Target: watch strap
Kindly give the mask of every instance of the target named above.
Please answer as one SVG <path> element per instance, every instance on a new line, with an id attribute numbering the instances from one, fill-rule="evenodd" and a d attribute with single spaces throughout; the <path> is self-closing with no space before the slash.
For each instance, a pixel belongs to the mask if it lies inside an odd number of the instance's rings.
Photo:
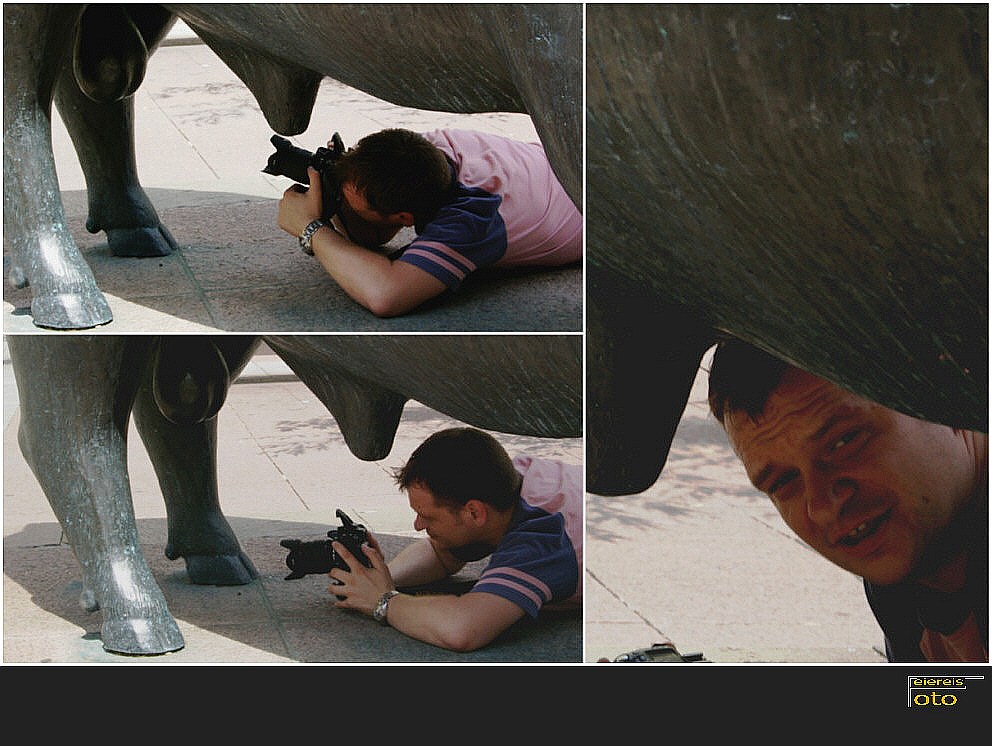
<path id="1" fill-rule="evenodd" d="M 321 219 L 316 219 L 309 223 L 299 237 L 299 242 L 303 251 L 313 257 L 312 239 L 315 233 L 322 227 L 328 225 Z"/>
<path id="2" fill-rule="evenodd" d="M 389 602 L 394 596 L 399 594 L 398 590 L 393 589 L 382 594 L 373 611 L 373 617 L 379 624 L 388 625 L 387 615 Z"/>

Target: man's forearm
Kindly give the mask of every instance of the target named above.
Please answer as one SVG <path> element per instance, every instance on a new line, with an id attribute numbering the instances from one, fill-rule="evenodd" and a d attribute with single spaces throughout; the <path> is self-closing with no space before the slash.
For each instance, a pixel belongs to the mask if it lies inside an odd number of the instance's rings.
<path id="1" fill-rule="evenodd" d="M 360 246 L 328 227 L 323 227 L 313 236 L 311 245 L 315 256 L 327 272 L 350 297 L 376 315 L 382 317 L 402 315 L 446 289 L 443 283 L 422 270 L 404 262 L 393 261 L 383 254 Z"/>
<path id="2" fill-rule="evenodd" d="M 441 558 L 429 539 L 420 539 L 404 547 L 388 564 L 390 573 L 396 586 L 401 588 L 425 585 L 441 580 L 457 572 L 465 564 L 455 562 L 452 557 L 446 560 Z"/>
<path id="3" fill-rule="evenodd" d="M 396 595 L 391 599 L 388 607 L 387 620 L 390 625 L 408 636 L 439 647 L 460 652 L 466 652 L 483 647 L 524 615 L 524 611 L 510 601 L 488 593 L 469 593 L 462 596 L 448 595 L 430 595 L 416 596 L 405 594 Z"/>
<path id="4" fill-rule="evenodd" d="M 374 313 L 383 304 L 383 298 L 389 291 L 391 261 L 385 256 L 374 251 L 361 247 L 329 227 L 323 227 L 313 236 L 312 245 L 315 257 L 334 280 L 350 297 Z"/>

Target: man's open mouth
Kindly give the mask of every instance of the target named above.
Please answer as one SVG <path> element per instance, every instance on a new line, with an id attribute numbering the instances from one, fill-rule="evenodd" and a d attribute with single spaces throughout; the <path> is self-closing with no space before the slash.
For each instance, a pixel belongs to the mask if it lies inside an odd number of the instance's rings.
<path id="1" fill-rule="evenodd" d="M 865 539 L 875 533 L 878 529 L 889 517 L 891 511 L 887 511 L 872 519 L 866 520 L 857 526 L 845 536 L 838 540 L 838 544 L 850 547 L 856 546 Z"/>

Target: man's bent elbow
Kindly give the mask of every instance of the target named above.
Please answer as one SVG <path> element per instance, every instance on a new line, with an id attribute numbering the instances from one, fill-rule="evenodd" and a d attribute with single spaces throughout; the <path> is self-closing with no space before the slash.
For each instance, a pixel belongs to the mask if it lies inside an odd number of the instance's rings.
<path id="1" fill-rule="evenodd" d="M 440 646 L 451 651 L 461 653 L 468 653 L 482 648 L 489 644 L 495 637 L 491 635 L 479 634 L 478 630 L 470 629 L 462 630 L 451 630 L 442 638 Z"/>
<path id="2" fill-rule="evenodd" d="M 400 316 L 406 313 L 411 309 L 391 298 L 387 297 L 377 297 L 369 299 L 365 305 L 368 310 L 378 318 L 390 318 Z"/>
<path id="3" fill-rule="evenodd" d="M 380 318 L 390 318 L 403 315 L 413 310 L 418 304 L 396 293 L 384 290 L 380 292 L 371 293 L 365 300 L 363 304 L 371 313 Z"/>
<path id="4" fill-rule="evenodd" d="M 462 623 L 450 624 L 443 630 L 439 630 L 440 646 L 454 652 L 465 653 L 474 651 L 485 647 L 491 643 L 511 625 L 492 624 L 476 619 L 468 619 Z"/>
<path id="5" fill-rule="evenodd" d="M 394 260 L 389 271 L 376 282 L 368 285 L 363 290 L 361 303 L 376 316 L 383 318 L 399 316 L 412 312 L 423 304 L 443 293 L 446 289 L 445 284 L 417 266 Z"/>

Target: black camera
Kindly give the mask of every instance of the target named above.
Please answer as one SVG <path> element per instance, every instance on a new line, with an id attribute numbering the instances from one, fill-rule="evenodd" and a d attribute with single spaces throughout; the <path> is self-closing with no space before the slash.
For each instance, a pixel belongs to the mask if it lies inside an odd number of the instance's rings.
<path id="1" fill-rule="evenodd" d="M 304 186 L 309 185 L 308 167 L 312 167 L 320 173 L 322 200 L 322 219 L 329 220 L 337 213 L 341 200 L 341 192 L 334 173 L 334 164 L 347 151 L 338 132 L 334 132 L 331 141 L 332 148 L 319 147 L 314 153 L 295 146 L 288 140 L 277 135 L 273 135 L 270 140 L 277 150 L 269 158 L 262 173 L 287 177 Z"/>
<path id="2" fill-rule="evenodd" d="M 335 512 L 342 524 L 340 528 L 328 531 L 328 540 L 303 541 L 296 539 L 285 539 L 280 542 L 281 546 L 290 550 L 285 562 L 292 572 L 284 579 L 288 580 L 301 578 L 309 574 L 326 574 L 333 568 L 349 570 L 347 565 L 331 544 L 334 540 L 339 542 L 366 567 L 371 567 L 371 562 L 362 550 L 362 545 L 368 541 L 368 533 L 363 525 L 354 523 L 352 519 L 340 509 Z"/>
<path id="3" fill-rule="evenodd" d="M 629 652 L 616 657 L 612 662 L 617 663 L 674 663 L 707 662 L 702 653 L 680 654 L 674 645 L 670 643 L 657 643 L 648 648 L 644 648 Z"/>

